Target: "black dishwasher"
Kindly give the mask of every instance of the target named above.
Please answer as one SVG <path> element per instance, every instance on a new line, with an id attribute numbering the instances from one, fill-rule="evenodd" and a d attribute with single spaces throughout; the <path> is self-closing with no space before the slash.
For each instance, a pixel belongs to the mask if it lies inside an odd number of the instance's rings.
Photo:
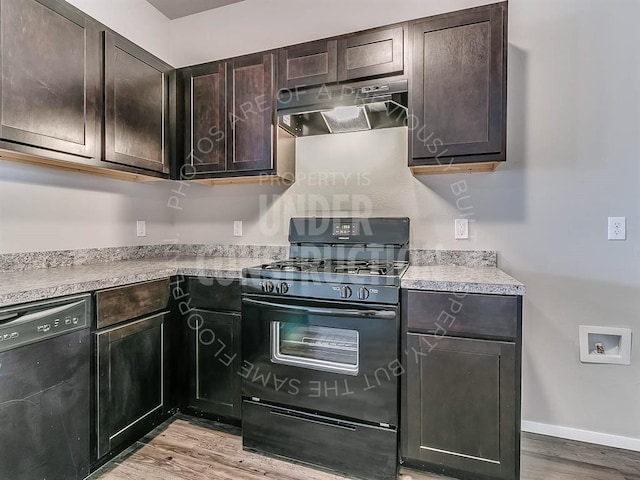
<path id="1" fill-rule="evenodd" d="M 23 480 L 43 479 L 48 480 L 72 480 L 85 478 L 89 474 L 90 408 L 90 339 L 89 326 L 92 304 L 90 295 L 80 295 L 50 301 L 33 303 L 0 310 L 0 479 Z"/>

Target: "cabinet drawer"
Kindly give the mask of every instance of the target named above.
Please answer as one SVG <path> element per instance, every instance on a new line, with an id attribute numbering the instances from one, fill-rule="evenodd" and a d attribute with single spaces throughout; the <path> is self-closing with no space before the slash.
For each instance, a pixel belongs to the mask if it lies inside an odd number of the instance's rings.
<path id="1" fill-rule="evenodd" d="M 404 71 L 404 29 L 402 26 L 393 27 L 360 33 L 338 40 L 338 80 L 343 81 L 360 79 L 370 77 L 397 74 L 401 75 Z"/>
<path id="2" fill-rule="evenodd" d="M 97 316 L 97 329 L 103 328 L 167 308 L 170 294 L 169 283 L 169 278 L 160 280 L 142 283 L 100 291 L 96 293 Z"/>
<path id="3" fill-rule="evenodd" d="M 278 53 L 279 70 L 278 85 L 280 89 L 290 89 L 298 87 L 310 86 L 336 82 L 337 78 L 337 40 L 320 40 L 318 41 L 282 48 Z"/>
<path id="4" fill-rule="evenodd" d="M 187 280 L 187 287 L 190 297 L 192 307 L 208 310 L 237 311 L 241 311 L 241 290 L 240 281 L 236 279 L 190 277 Z"/>
<path id="5" fill-rule="evenodd" d="M 395 480 L 397 467 L 397 434 L 395 430 L 328 418 L 323 416 L 267 405 L 245 400 L 243 404 L 243 447 L 313 465 L 318 465 L 339 472 L 371 480 Z"/>
<path id="6" fill-rule="evenodd" d="M 458 336 L 472 336 L 482 338 L 515 339 L 517 336 L 520 300 L 516 297 L 491 295 L 442 293 L 410 290 L 404 294 L 408 330 L 414 332 Z"/>

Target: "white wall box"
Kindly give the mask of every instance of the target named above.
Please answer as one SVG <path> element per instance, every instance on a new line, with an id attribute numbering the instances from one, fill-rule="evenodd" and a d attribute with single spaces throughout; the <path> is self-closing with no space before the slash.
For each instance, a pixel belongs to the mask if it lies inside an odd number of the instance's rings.
<path id="1" fill-rule="evenodd" d="M 579 330 L 580 352 L 580 359 L 582 363 L 597 363 L 630 365 L 631 355 L 631 329 L 593 326 L 588 326 L 580 325 Z"/>

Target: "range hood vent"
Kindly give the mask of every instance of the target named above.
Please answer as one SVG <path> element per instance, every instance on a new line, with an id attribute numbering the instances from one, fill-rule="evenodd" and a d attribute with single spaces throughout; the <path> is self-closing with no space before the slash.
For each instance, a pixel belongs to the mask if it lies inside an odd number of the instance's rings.
<path id="1" fill-rule="evenodd" d="M 357 87 L 342 85 L 302 90 L 281 90 L 278 95 L 278 125 L 296 137 L 360 131 L 384 128 L 407 126 L 407 80 L 390 83 L 379 83 Z"/>

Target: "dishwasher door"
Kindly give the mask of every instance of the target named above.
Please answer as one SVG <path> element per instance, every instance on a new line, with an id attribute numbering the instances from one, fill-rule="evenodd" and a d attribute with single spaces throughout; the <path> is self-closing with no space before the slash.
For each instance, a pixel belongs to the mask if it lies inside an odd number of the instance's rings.
<path id="1" fill-rule="evenodd" d="M 1 349 L 0 357 L 0 479 L 23 480 L 73 480 L 85 478 L 89 474 L 90 418 L 90 352 L 89 313 L 90 297 L 75 297 L 71 303 L 56 302 L 54 306 L 39 304 L 33 309 L 6 314 L 0 311 L 0 319 L 16 317 L 12 322 L 0 324 Z M 14 348 L 6 348 L 10 341 L 18 343 L 24 338 L 29 340 Z"/>

